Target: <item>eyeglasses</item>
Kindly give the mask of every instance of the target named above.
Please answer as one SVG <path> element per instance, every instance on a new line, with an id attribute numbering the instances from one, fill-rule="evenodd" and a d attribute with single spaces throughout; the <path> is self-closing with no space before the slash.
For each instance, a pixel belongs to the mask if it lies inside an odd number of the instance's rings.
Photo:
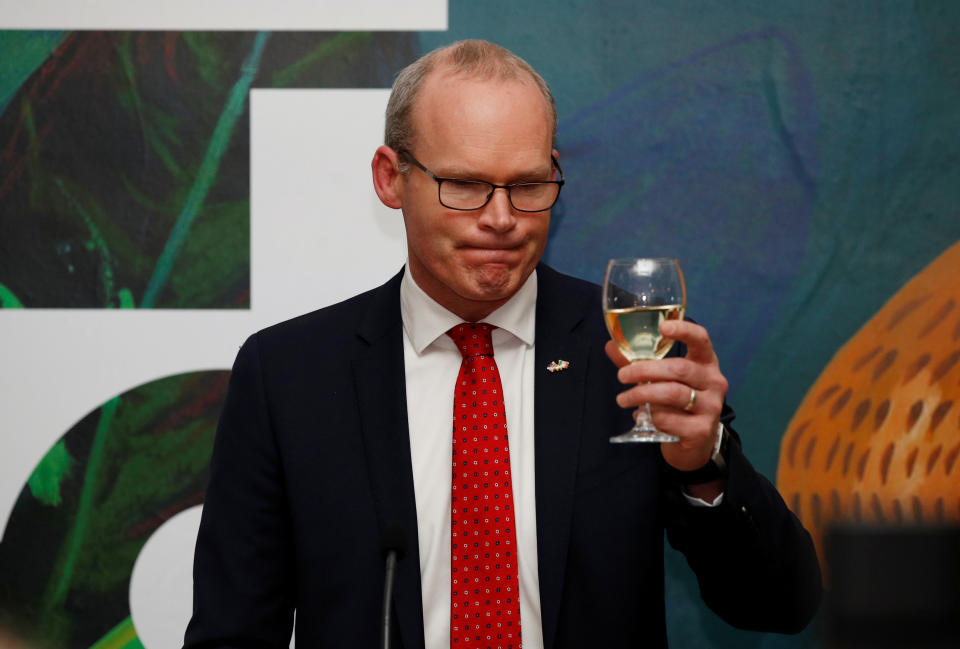
<path id="1" fill-rule="evenodd" d="M 467 211 L 481 209 L 490 201 L 496 189 L 505 189 L 510 203 L 514 209 L 523 212 L 538 212 L 548 210 L 555 204 L 564 183 L 562 170 L 555 156 L 551 156 L 552 163 L 560 173 L 560 180 L 514 183 L 506 185 L 499 185 L 483 181 L 454 178 L 438 177 L 421 163 L 408 150 L 402 149 L 398 152 L 438 183 L 438 192 L 439 202 L 445 207 L 455 210 Z"/>

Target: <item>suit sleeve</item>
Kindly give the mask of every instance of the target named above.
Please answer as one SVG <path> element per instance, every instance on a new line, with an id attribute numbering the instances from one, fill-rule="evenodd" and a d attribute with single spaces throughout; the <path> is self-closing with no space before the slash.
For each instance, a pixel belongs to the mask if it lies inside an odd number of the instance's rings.
<path id="1" fill-rule="evenodd" d="M 774 486 L 752 467 L 742 451 L 739 438 L 728 425 L 734 414 L 726 405 L 723 420 L 730 434 L 727 462 L 728 476 L 722 503 L 714 508 L 693 507 L 684 501 L 679 485 L 672 485 L 666 492 L 667 536 L 671 545 L 684 554 L 698 581 L 702 599 L 716 613 L 731 625 L 744 629 L 796 634 L 807 625 L 818 609 L 822 593 L 821 574 L 812 539 L 796 517 L 787 507 Z"/>
<path id="2" fill-rule="evenodd" d="M 243 345 L 235 362 L 216 436 L 210 470 L 210 477 L 195 551 L 193 615 L 185 634 L 185 649 L 240 647 L 288 647 L 292 630 L 294 606 L 293 547 L 290 516 L 285 492 L 281 460 L 270 418 L 268 399 L 255 334 Z"/>

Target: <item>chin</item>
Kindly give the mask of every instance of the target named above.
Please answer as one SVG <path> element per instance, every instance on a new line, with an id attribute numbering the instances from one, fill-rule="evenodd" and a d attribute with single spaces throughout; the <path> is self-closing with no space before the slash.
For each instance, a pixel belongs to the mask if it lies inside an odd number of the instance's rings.
<path id="1" fill-rule="evenodd" d="M 483 295 L 488 299 L 503 299 L 509 297 L 520 288 L 524 277 L 519 269 L 500 266 L 485 266 L 476 274 L 473 283 L 478 293 Z"/>

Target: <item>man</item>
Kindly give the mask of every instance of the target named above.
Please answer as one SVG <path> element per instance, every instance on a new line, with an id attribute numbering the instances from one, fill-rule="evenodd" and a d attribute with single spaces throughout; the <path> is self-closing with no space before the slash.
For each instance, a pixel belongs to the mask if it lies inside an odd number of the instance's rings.
<path id="1" fill-rule="evenodd" d="M 387 110 L 386 140 L 372 160 L 373 186 L 384 204 L 402 210 L 409 247 L 405 270 L 378 289 L 258 333 L 247 341 L 237 359 L 219 430 L 196 554 L 194 616 L 186 634 L 187 647 L 285 646 L 297 611 L 297 645 L 309 647 L 373 646 L 377 638 L 383 576 L 383 534 L 392 527 L 403 531 L 388 543 L 406 546 L 396 585 L 394 647 L 419 648 L 523 647 L 666 646 L 662 554 L 663 529 L 697 574 L 704 600 L 732 625 L 793 633 L 806 625 L 820 601 L 820 575 L 810 539 L 770 484 L 750 468 L 729 425 L 733 413 L 724 404 L 726 385 L 705 329 L 690 322 L 672 322 L 662 328 L 687 355 L 629 366 L 605 335 L 597 286 L 561 275 L 539 263 L 547 238 L 550 210 L 561 186 L 553 99 L 539 75 L 508 51 L 483 41 L 466 41 L 432 53 L 399 74 Z M 656 426 L 681 436 L 677 444 L 610 445 L 607 438 L 628 428 L 634 408 L 650 402 Z"/>

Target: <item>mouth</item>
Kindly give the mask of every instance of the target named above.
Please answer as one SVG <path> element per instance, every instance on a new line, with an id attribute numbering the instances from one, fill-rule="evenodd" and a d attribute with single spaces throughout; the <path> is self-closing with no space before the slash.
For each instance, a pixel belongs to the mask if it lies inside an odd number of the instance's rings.
<path id="1" fill-rule="evenodd" d="M 524 241 L 518 241 L 514 242 L 501 242 L 479 243 L 464 243 L 458 246 L 461 250 L 491 252 L 509 252 L 518 251 L 522 249 L 524 245 Z"/>
<path id="2" fill-rule="evenodd" d="M 460 247 L 460 251 L 468 259 L 474 263 L 485 264 L 511 264 L 516 262 L 518 258 L 523 255 L 523 246 L 519 245 L 511 246 L 493 245 L 495 246 L 478 246 L 470 245 Z"/>

